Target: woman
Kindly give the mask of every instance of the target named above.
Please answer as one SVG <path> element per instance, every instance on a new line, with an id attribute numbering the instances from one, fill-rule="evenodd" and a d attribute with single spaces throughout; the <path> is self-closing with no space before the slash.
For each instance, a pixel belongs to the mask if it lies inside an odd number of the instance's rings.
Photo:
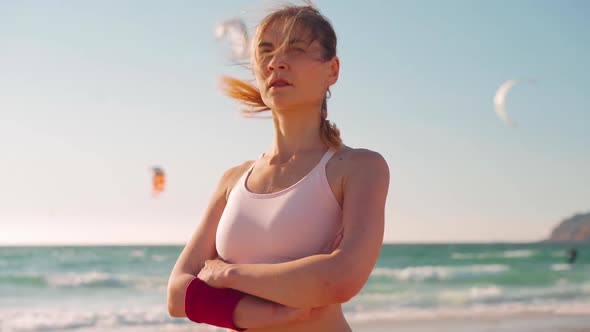
<path id="1" fill-rule="evenodd" d="M 225 78 L 227 93 L 250 107 L 249 112 L 271 111 L 276 135 L 270 147 L 258 160 L 246 162 L 226 171 L 222 177 L 200 224 L 181 254 L 171 274 L 168 289 L 169 313 L 176 317 L 188 317 L 194 321 L 252 331 L 351 332 L 340 305 L 351 299 L 365 284 L 376 262 L 382 245 L 384 226 L 384 209 L 389 183 L 389 169 L 381 154 L 365 149 L 355 149 L 342 144 L 338 129 L 327 120 L 327 102 L 329 87 L 338 81 L 340 61 L 336 54 L 336 35 L 329 21 L 311 6 L 289 6 L 269 14 L 258 26 L 253 41 L 252 62 L 257 88 L 236 79 Z"/>

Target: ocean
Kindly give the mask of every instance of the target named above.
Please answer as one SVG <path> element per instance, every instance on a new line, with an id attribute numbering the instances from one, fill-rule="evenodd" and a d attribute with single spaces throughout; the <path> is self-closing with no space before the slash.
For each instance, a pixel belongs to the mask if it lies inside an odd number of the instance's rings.
<path id="1" fill-rule="evenodd" d="M 362 291 L 350 301 L 343 305 L 347 319 L 353 323 L 368 322 L 394 323 L 399 321 L 456 318 L 500 317 L 523 314 L 590 315 L 590 244 L 575 244 L 579 254 L 575 264 L 567 264 L 567 251 L 574 245 L 551 243 L 522 243 L 518 244 L 384 244 L 376 266 Z M 183 246 L 66 246 L 62 247 L 0 247 L 0 332 L 32 331 L 214 331 L 219 329 L 192 323 L 185 319 L 168 317 L 166 306 L 166 285 L 169 274 Z"/>

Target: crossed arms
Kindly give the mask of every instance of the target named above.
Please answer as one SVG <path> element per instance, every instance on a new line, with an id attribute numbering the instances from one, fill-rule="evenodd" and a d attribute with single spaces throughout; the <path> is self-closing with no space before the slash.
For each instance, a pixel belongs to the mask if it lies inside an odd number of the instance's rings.
<path id="1" fill-rule="evenodd" d="M 190 281 L 198 275 L 202 276 L 209 285 L 218 288 L 230 288 L 249 294 L 238 305 L 234 314 L 236 325 L 249 328 L 277 326 L 310 316 L 312 309 L 350 300 L 364 285 L 378 258 L 383 239 L 385 203 L 389 185 L 389 171 L 386 161 L 377 153 L 367 150 L 356 150 L 350 156 L 350 164 L 343 179 L 343 198 L 342 205 L 344 234 L 337 248 L 329 253 L 310 256 L 289 262 L 274 264 L 209 264 L 216 258 L 215 239 L 217 224 L 225 207 L 229 191 L 248 165 L 244 164 L 226 171 L 220 181 L 206 210 L 202 221 L 181 253 L 171 273 L 168 284 L 168 309 L 171 316 L 185 318 L 184 299 L 185 290 Z"/>

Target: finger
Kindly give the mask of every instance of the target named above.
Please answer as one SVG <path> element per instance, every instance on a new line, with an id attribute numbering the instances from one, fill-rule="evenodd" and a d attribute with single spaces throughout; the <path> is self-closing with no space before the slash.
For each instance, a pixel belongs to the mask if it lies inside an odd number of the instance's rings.
<path id="1" fill-rule="evenodd" d="M 332 252 L 333 251 L 339 247 L 341 243 L 343 238 L 343 234 L 341 233 L 339 233 L 334 242 L 330 251 Z"/>

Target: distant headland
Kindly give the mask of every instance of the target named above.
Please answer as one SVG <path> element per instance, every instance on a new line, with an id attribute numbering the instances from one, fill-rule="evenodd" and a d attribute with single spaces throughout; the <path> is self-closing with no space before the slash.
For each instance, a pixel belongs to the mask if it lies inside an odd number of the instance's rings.
<path id="1" fill-rule="evenodd" d="M 586 213 L 577 214 L 560 222 L 552 231 L 547 241 L 554 242 L 590 242 L 590 212 Z"/>

